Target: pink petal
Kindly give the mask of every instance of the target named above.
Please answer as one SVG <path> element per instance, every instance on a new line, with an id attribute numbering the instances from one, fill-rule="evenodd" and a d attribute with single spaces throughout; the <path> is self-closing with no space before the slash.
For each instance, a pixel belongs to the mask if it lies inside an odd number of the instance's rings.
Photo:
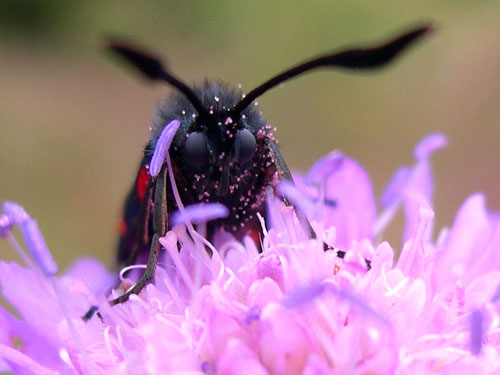
<path id="1" fill-rule="evenodd" d="M 257 280 L 253 282 L 249 289 L 247 299 L 249 304 L 253 309 L 256 305 L 259 310 L 259 317 L 260 315 L 260 310 L 265 306 L 272 302 L 276 302 L 282 298 L 283 294 L 282 290 L 278 284 L 273 280 L 266 276 L 265 278 Z"/>
<path id="2" fill-rule="evenodd" d="M 258 339 L 258 347 L 262 362 L 267 369 L 273 374 L 286 374 L 288 375 L 301 374 L 310 352 L 314 351 L 314 346 L 307 332 L 307 327 L 299 323 L 298 318 L 295 313 L 278 304 L 271 303 L 266 306 L 262 312 L 259 326 Z"/>
<path id="3" fill-rule="evenodd" d="M 282 265 L 278 255 L 274 254 L 268 254 L 260 257 L 257 261 L 256 266 L 257 276 L 259 279 L 263 279 L 267 277 L 275 281 L 278 286 L 284 291 L 284 278 Z"/>
<path id="4" fill-rule="evenodd" d="M 307 184 L 319 184 L 340 168 L 344 160 L 344 156 L 338 151 L 332 151 L 326 156 L 317 161 L 310 169 L 306 177 Z"/>
<path id="5" fill-rule="evenodd" d="M 243 342 L 235 338 L 230 338 L 225 345 L 225 347 L 217 363 L 217 374 L 224 375 L 267 375 L 270 373 L 261 365 L 258 355 L 254 352 Z"/>
<path id="6" fill-rule="evenodd" d="M 328 364 L 321 356 L 316 353 L 311 353 L 308 357 L 307 361 L 304 367 L 303 375 L 332 375 L 332 370 Z"/>
<path id="7" fill-rule="evenodd" d="M 372 239 L 376 210 L 374 198 L 370 180 L 367 174 L 355 161 L 344 156 L 340 165 L 326 178 L 325 193 L 325 199 L 336 203 L 336 205 L 323 205 L 320 209 L 316 209 L 314 214 L 308 216 L 309 220 L 322 223 L 325 228 L 335 227 L 337 236 L 335 246 L 342 249 L 348 249 L 353 241 L 360 241 L 365 238 Z M 297 188 L 304 191 L 306 195 L 313 193 L 315 198 L 319 198 L 319 190 L 306 184 L 302 177 L 297 174 L 294 178 Z"/>
<path id="8" fill-rule="evenodd" d="M 83 258 L 76 261 L 67 272 L 62 279 L 68 279 L 68 281 L 72 279 L 82 279 L 93 293 L 100 294 L 106 292 L 112 285 L 112 283 L 116 281 L 116 276 L 110 273 L 101 263 L 94 259 L 88 258 Z"/>
<path id="9" fill-rule="evenodd" d="M 5 345 L 19 350 L 37 363 L 48 368 L 61 370 L 67 366 L 61 360 L 57 352 L 57 346 L 46 337 L 39 333 L 27 322 L 16 318 L 9 312 L 0 307 L 0 326 L 4 328 L 0 332 L 0 342 Z M 26 373 L 26 368 L 11 361 L 7 361 L 12 372 L 16 374 L 21 374 Z"/>
<path id="10" fill-rule="evenodd" d="M 391 179 L 383 194 L 381 198 L 381 204 L 384 208 L 396 203 L 401 198 L 404 190 L 411 176 L 412 170 L 407 167 L 403 167 L 397 171 Z"/>
<path id="11" fill-rule="evenodd" d="M 475 261 L 477 257 L 481 255 L 492 236 L 494 232 L 494 228 L 489 220 L 489 216 L 485 208 L 485 202 L 484 197 L 480 194 L 475 194 L 467 199 L 459 210 L 449 234 L 448 238 L 444 247 L 438 254 L 434 267 L 433 278 L 433 283 L 436 290 L 442 290 L 446 284 L 451 283 L 458 278 L 465 276 L 471 266 Z"/>
<path id="12" fill-rule="evenodd" d="M 439 134 L 432 134 L 422 140 L 415 148 L 415 156 L 417 160 L 417 164 L 412 168 L 405 167 L 399 170 L 395 175 L 382 196 L 382 203 L 386 208 L 390 205 L 396 204 L 401 200 L 403 200 L 405 212 L 406 225 L 403 237 L 403 243 L 415 236 L 419 220 L 420 208 L 422 205 L 430 207 L 432 202 L 433 188 L 433 183 L 430 162 L 430 157 L 433 153 L 446 145 L 447 141 L 443 135 Z M 430 227 L 426 235 L 430 235 Z"/>

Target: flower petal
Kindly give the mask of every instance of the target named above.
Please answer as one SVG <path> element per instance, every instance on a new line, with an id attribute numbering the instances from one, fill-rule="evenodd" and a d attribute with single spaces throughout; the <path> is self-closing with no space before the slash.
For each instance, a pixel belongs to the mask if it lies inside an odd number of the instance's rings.
<path id="1" fill-rule="evenodd" d="M 268 375 L 269 373 L 262 365 L 257 355 L 249 349 L 247 345 L 240 340 L 231 337 L 227 342 L 217 364 L 217 374 L 226 375 L 232 375 L 236 374 L 240 375 Z"/>
<path id="2" fill-rule="evenodd" d="M 337 164 L 334 159 L 335 167 L 327 176 L 323 187 L 317 188 L 307 184 L 306 180 L 299 175 L 294 175 L 294 180 L 298 189 L 304 191 L 306 196 L 311 195 L 320 201 L 335 202 L 335 204 L 323 204 L 314 210 L 314 214 L 308 216 L 309 220 L 321 224 L 323 228 L 335 227 L 337 235 L 335 246 L 342 249 L 348 249 L 353 241 L 360 241 L 365 238 L 371 239 L 373 235 L 376 207 L 370 180 L 366 172 L 353 160 L 343 155 L 342 162 Z M 321 189 L 325 190 L 321 194 Z"/>

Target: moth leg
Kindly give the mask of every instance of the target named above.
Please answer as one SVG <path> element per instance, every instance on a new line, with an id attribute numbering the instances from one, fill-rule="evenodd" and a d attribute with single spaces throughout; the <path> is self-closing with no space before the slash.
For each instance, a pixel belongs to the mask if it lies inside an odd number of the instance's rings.
<path id="1" fill-rule="evenodd" d="M 150 180 L 146 189 L 145 195 L 140 207 L 139 218 L 139 223 L 143 223 L 137 227 L 137 241 L 133 248 L 131 253 L 125 263 L 124 263 L 119 267 L 126 267 L 135 263 L 140 253 L 141 249 L 144 249 L 149 240 L 149 225 L 151 206 L 151 197 L 154 185 L 152 180 Z M 98 306 L 92 305 L 86 313 L 82 316 L 82 320 L 86 322 L 89 321 L 98 310 Z M 113 288 L 117 287 L 120 283 L 120 278 L 118 276 L 110 289 L 106 292 L 109 294 Z"/>
<path id="2" fill-rule="evenodd" d="M 290 171 L 275 143 L 269 140 L 267 144 L 270 155 L 274 165 L 277 166 L 277 171 L 279 180 L 286 180 L 293 181 L 293 179 Z"/>
<path id="3" fill-rule="evenodd" d="M 146 269 L 139 281 L 129 290 L 127 292 L 111 301 L 110 302 L 111 305 L 119 304 L 127 301 L 132 294 L 139 294 L 144 287 L 151 281 L 154 276 L 156 267 L 158 260 L 160 248 L 159 238 L 165 234 L 167 226 L 167 218 L 168 214 L 167 209 L 167 195 L 166 191 L 167 179 L 167 168 L 164 164 L 156 180 L 154 205 L 153 218 L 153 236 Z"/>
<path id="4" fill-rule="evenodd" d="M 135 264 L 138 257 L 142 249 L 146 247 L 149 241 L 150 236 L 149 231 L 150 220 L 151 210 L 152 194 L 154 186 L 154 181 L 152 178 L 147 185 L 144 197 L 140 207 L 139 216 L 139 224 L 137 230 L 137 238 L 136 243 L 133 248 L 129 256 L 123 265 L 125 267 Z"/>

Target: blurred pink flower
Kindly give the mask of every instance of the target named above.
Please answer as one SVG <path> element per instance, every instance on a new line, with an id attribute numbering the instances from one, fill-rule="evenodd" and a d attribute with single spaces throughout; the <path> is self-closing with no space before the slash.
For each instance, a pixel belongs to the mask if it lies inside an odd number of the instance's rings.
<path id="1" fill-rule="evenodd" d="M 183 223 L 179 224 L 161 240 L 164 251 L 154 282 L 124 304 L 111 307 L 105 299 L 119 295 L 122 291 L 105 292 L 114 278 L 100 264 L 91 260 L 81 260 L 63 276 L 55 276 L 56 267 L 34 221 L 18 205 L 7 203 L 0 218 L 0 236 L 8 238 L 20 253 L 27 265 L 0 262 L 0 282 L 3 294 L 18 314 L 0 308 L 0 355 L 3 369 L 19 374 L 340 374 L 500 374 L 500 215 L 487 211 L 483 195 L 470 196 L 461 207 L 451 228 L 433 235 L 431 154 L 447 142 L 437 133 L 426 138 L 415 148 L 416 164 L 397 172 L 382 199 L 382 208 L 378 213 L 368 175 L 356 162 L 337 152 L 319 161 L 306 176 L 296 176 L 296 188 L 286 184 L 277 189 L 299 208 L 300 214 L 269 196 L 272 229 L 265 230 L 261 254 L 251 240 L 226 242 L 209 258 L 197 236 L 189 236 Z M 378 239 L 400 205 L 404 208 L 406 220 L 403 249 L 397 260 L 391 245 Z M 12 234 L 13 225 L 20 228 L 31 256 L 25 255 Z M 304 216 L 312 223 L 318 239 L 310 239 L 300 223 Z M 86 323 L 81 318 L 91 305 L 99 305 L 99 312 Z M 203 221 L 199 210 L 193 209 L 191 215 Z M 325 252 L 323 241 L 333 248 Z M 346 253 L 341 259 L 336 247 Z"/>

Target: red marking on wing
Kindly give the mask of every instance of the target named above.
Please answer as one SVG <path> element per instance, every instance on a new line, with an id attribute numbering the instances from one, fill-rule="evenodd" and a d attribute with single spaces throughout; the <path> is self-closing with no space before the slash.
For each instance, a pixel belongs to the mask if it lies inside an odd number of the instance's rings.
<path id="1" fill-rule="evenodd" d="M 256 245 L 260 252 L 261 251 L 262 251 L 261 245 L 262 233 L 260 229 L 255 229 L 255 228 L 247 231 L 246 235 L 252 238 L 252 239 Z"/>
<path id="2" fill-rule="evenodd" d="M 124 218 L 121 218 L 119 222 L 119 232 L 120 236 L 124 236 L 126 234 L 127 230 L 127 224 Z"/>
<path id="3" fill-rule="evenodd" d="M 144 197 L 146 190 L 148 184 L 151 179 L 151 175 L 149 173 L 148 169 L 145 167 L 141 167 L 136 182 L 136 193 L 139 200 L 142 201 Z"/>

